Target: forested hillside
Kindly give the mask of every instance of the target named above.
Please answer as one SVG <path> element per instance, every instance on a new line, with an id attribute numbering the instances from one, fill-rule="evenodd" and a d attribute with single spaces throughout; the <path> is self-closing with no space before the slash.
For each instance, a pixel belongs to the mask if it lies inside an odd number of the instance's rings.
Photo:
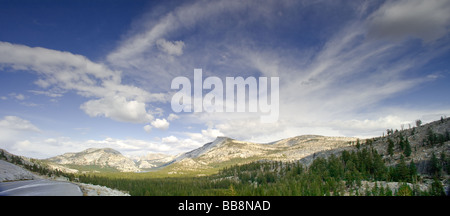
<path id="1" fill-rule="evenodd" d="M 407 164 L 403 159 L 397 166 L 387 167 L 377 152 L 365 148 L 352 152 L 345 151 L 339 156 L 332 156 L 327 159 L 316 158 L 310 167 L 305 167 L 299 162 L 288 163 L 284 162 L 266 161 L 255 162 L 238 166 L 234 166 L 221 170 L 218 174 L 205 177 L 177 177 L 155 178 L 128 178 L 120 174 L 110 175 L 80 175 L 80 181 L 95 184 L 104 185 L 122 190 L 128 190 L 131 195 L 249 195 L 317 196 L 330 195 L 371 195 L 378 196 L 401 195 L 445 195 L 444 188 L 436 172 L 430 169 L 430 174 L 435 176 L 428 186 L 422 177 L 418 175 L 414 163 Z M 441 173 L 447 175 L 449 170 L 445 168 Z M 376 183 L 369 188 L 369 182 Z M 393 184 L 387 184 L 387 182 L 401 182 Z"/>

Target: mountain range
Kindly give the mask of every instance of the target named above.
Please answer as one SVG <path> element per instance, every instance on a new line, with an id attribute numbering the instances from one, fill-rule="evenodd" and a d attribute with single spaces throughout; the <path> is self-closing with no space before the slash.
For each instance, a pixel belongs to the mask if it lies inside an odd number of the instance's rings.
<path id="1" fill-rule="evenodd" d="M 319 151 L 329 150 L 347 146 L 356 141 L 356 138 L 338 137 L 330 137 L 314 135 L 303 135 L 264 144 L 240 141 L 226 137 L 218 137 L 212 142 L 207 143 L 200 147 L 191 151 L 174 156 L 157 153 L 150 153 L 141 157 L 129 158 L 123 155 L 119 152 L 110 148 L 91 148 L 80 152 L 72 153 L 67 153 L 46 159 L 50 166 L 61 169 L 61 166 L 65 167 L 65 171 L 73 172 L 82 171 L 109 171 L 134 172 L 147 171 L 166 167 L 174 172 L 214 169 L 220 168 L 229 165 L 240 164 L 260 160 L 294 161 Z"/>
<path id="2" fill-rule="evenodd" d="M 53 169 L 58 169 L 69 173 L 80 172 L 101 172 L 105 171 L 134 172 L 157 170 L 164 170 L 169 174 L 177 173 L 181 174 L 194 171 L 207 173 L 212 170 L 216 170 L 229 166 L 243 164 L 255 161 L 267 160 L 288 162 L 299 161 L 308 166 L 316 157 L 327 157 L 345 150 L 352 151 L 357 145 L 369 144 L 372 149 L 376 149 L 391 165 L 395 165 L 400 159 L 404 150 L 396 146 L 390 154 L 387 147 L 390 139 L 397 144 L 406 139 L 413 150 L 409 159 L 417 164 L 419 172 L 425 170 L 433 152 L 440 152 L 449 153 L 449 139 L 450 122 L 448 118 L 441 120 L 398 131 L 388 129 L 386 135 L 363 140 L 350 137 L 331 137 L 315 135 L 306 135 L 298 136 L 267 143 L 255 143 L 236 140 L 228 137 L 218 137 L 212 142 L 207 143 L 196 149 L 175 156 L 158 153 L 152 153 L 139 157 L 130 158 L 123 155 L 118 151 L 110 148 L 91 148 L 77 153 L 66 153 L 40 161 Z M 440 142 L 442 145 L 429 145 L 429 142 Z"/>

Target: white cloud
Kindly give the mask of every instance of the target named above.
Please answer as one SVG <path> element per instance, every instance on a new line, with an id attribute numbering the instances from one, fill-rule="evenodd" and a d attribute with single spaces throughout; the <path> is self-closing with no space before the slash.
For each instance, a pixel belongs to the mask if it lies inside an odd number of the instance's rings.
<path id="1" fill-rule="evenodd" d="M 201 24 L 213 32 L 223 26 L 215 26 L 214 19 L 230 12 L 237 13 L 252 8 L 251 14 L 238 21 L 239 25 L 244 26 L 256 20 L 265 20 L 264 24 L 268 27 L 273 23 L 273 15 L 280 15 L 278 9 L 287 9 L 293 4 L 309 4 L 309 2 L 281 2 L 283 6 L 275 6 L 269 3 L 264 6 L 254 7 L 259 2 L 245 2 L 216 1 L 212 2 L 196 2 L 178 7 L 156 19 L 150 20 L 142 19 L 142 29 L 124 40 L 118 48 L 108 55 L 108 62 L 119 68 L 151 68 L 149 72 L 137 72 L 139 77 L 154 86 L 170 84 L 170 80 L 181 74 L 192 73 L 194 66 L 202 63 L 212 69 L 208 71 L 204 68 L 204 75 L 227 76 L 236 76 L 236 71 L 241 76 L 251 75 L 274 76 L 280 76 L 280 118 L 276 124 L 260 124 L 259 117 L 251 113 L 195 113 L 182 116 L 186 121 L 195 124 L 203 124 L 208 129 L 204 132 L 185 133 L 192 141 L 203 142 L 214 136 L 205 132 L 214 128 L 222 134 L 236 138 L 268 141 L 308 133 L 337 136 L 346 135 L 377 135 L 385 129 L 381 121 L 390 119 L 385 116 L 400 116 L 401 110 L 391 114 L 376 110 L 382 107 L 382 101 L 391 98 L 432 80 L 428 77 L 413 73 L 414 69 L 425 64 L 435 57 L 436 53 L 448 51 L 448 46 L 411 52 L 409 44 L 389 41 L 369 40 L 373 33 L 374 24 L 396 19 L 390 11 L 399 11 L 398 16 L 403 17 L 412 16 L 416 18 L 418 14 L 411 14 L 396 5 L 404 5 L 419 14 L 426 12 L 427 20 L 432 23 L 432 30 L 442 36 L 440 29 L 447 24 L 447 13 L 443 14 L 447 5 L 434 0 L 429 6 L 419 1 L 388 1 L 379 8 L 379 3 L 366 2 L 353 4 L 356 20 L 348 20 L 333 33 L 322 37 L 321 45 L 307 49 L 266 46 L 256 46 L 251 39 L 245 37 L 237 39 L 230 33 L 241 29 L 227 26 L 228 34 L 219 40 L 206 39 L 196 43 L 199 37 L 191 40 L 187 37 L 183 38 L 182 56 L 175 62 L 166 62 L 158 58 L 158 49 L 162 50 L 162 44 L 174 45 L 179 32 Z M 415 34 L 426 27 L 420 25 L 411 27 L 411 31 L 404 31 L 401 35 Z M 436 16 L 444 19 L 437 21 L 429 8 L 437 9 L 438 5 L 446 6 L 437 10 Z M 429 41 L 434 38 L 433 33 L 415 35 Z M 371 128 L 368 133 L 364 133 L 355 125 L 364 125 Z M 389 125 L 398 124 L 399 121 L 407 121 L 409 117 L 399 117 L 397 121 L 391 121 Z M 383 24 L 402 25 L 406 22 L 387 22 Z M 172 43 L 161 38 L 171 38 Z M 434 109 L 426 112 L 434 113 Z"/>
<path id="2" fill-rule="evenodd" d="M 188 41 L 181 41 L 177 37 L 172 35 L 182 29 L 187 30 L 191 29 L 199 23 L 205 23 L 209 25 L 213 28 L 212 23 L 204 22 L 212 18 L 222 15 L 226 12 L 233 12 L 244 11 L 252 6 L 257 5 L 261 7 L 262 3 L 251 2 L 229 1 L 196 1 L 187 3 L 171 9 L 170 12 L 161 15 L 161 11 L 151 11 L 142 19 L 135 23 L 135 27 L 130 30 L 129 36 L 120 42 L 120 45 L 107 56 L 107 61 L 112 67 L 129 72 L 135 76 L 137 81 L 143 84 L 147 84 L 147 88 L 158 90 L 167 90 L 167 86 L 170 86 L 170 81 L 175 77 L 184 74 L 188 71 L 192 71 L 194 67 L 193 63 L 198 64 L 200 59 L 211 58 L 207 53 L 218 48 L 214 46 L 209 51 L 207 46 L 208 41 L 199 41 L 201 37 L 195 37 L 194 43 L 199 43 L 190 45 Z M 176 61 L 172 61 L 174 56 L 177 57 Z M 181 55 L 189 51 L 189 55 Z M 198 44 L 204 44 L 198 48 Z M 167 54 L 161 56 L 161 52 Z"/>
<path id="3" fill-rule="evenodd" d="M 421 38 L 426 41 L 434 41 L 447 34 L 450 19 L 448 1 L 388 1 L 371 15 L 363 16 L 373 10 L 373 6 L 379 4 L 366 1 L 354 10 L 359 20 L 348 20 L 332 34 L 320 35 L 320 45 L 311 48 L 283 47 L 254 44 L 251 37 L 239 31 L 249 24 L 256 23 L 269 30 L 274 19 L 273 15 L 281 16 L 292 2 L 284 1 L 278 7 L 279 0 L 264 4 L 259 1 L 199 1 L 186 3 L 165 13 L 142 19 L 113 52 L 109 53 L 104 64 L 92 62 L 84 56 L 42 48 L 36 48 L 0 42 L 0 64 L 15 69 L 36 71 L 39 77 L 35 84 L 44 89 L 29 92 L 58 98 L 68 91 L 74 91 L 88 100 L 79 107 L 91 117 L 102 116 L 123 122 L 146 123 L 143 130 L 150 133 L 153 127 L 166 131 L 178 116 L 172 113 L 165 119 L 154 119 L 153 115 L 160 117 L 169 110 L 153 107 L 152 102 L 167 102 L 169 93 L 152 93 L 148 90 L 159 87 L 166 92 L 171 79 L 179 75 L 192 74 L 194 67 L 204 65 L 204 75 L 225 76 L 280 76 L 280 120 L 273 124 L 261 124 L 259 116 L 252 113 L 195 113 L 182 116 L 188 123 L 202 125 L 206 128 L 195 133 L 181 133 L 189 138 L 185 139 L 173 136 L 162 138 L 162 143 L 151 143 L 135 140 L 138 144 L 134 145 L 131 140 L 108 139 L 85 142 L 61 141 L 67 146 L 109 145 L 120 149 L 138 151 L 137 147 L 148 150 L 190 150 L 223 135 L 250 141 L 265 142 L 303 134 L 317 134 L 339 136 L 366 136 L 380 135 L 386 128 L 399 127 L 402 123 L 415 120 L 420 113 L 434 114 L 440 110 L 415 110 L 406 116 L 400 106 L 394 110 L 382 109 L 384 101 L 437 78 L 432 75 L 415 74 L 414 69 L 419 68 L 439 53 L 448 51 L 448 45 L 415 50 L 411 50 L 406 41 L 368 40 L 372 37 L 402 39 L 409 35 Z M 219 39 L 204 37 L 187 31 L 197 28 L 211 30 L 206 35 L 214 35 L 224 29 L 217 21 L 230 13 L 238 14 L 247 14 L 239 17 L 239 22 L 234 26 L 226 26 L 227 34 L 220 35 Z M 126 72 L 127 78 L 142 85 L 138 87 L 122 83 L 122 71 Z M 55 144 L 55 142 L 38 142 L 30 139 L 22 142 L 22 146 L 38 143 Z M 178 61 L 168 61 L 167 56 L 175 57 Z M 234 33 L 241 33 L 239 38 L 233 37 Z M 287 18 L 285 25 L 291 24 Z"/>
<path id="4" fill-rule="evenodd" d="M 166 130 L 169 128 L 170 123 L 165 119 L 157 119 L 153 121 L 152 120 L 151 125 L 154 127 L 159 129 Z"/>
<path id="5" fill-rule="evenodd" d="M 40 129 L 38 128 L 29 121 L 16 116 L 6 116 L 1 120 L 0 121 L 0 128 L 2 128 L 2 130 L 8 130 L 23 131 L 27 131 L 40 132 Z"/>
<path id="6" fill-rule="evenodd" d="M 34 90 L 30 92 L 37 94 L 43 94 L 53 97 L 60 97 L 62 92 L 71 90 L 82 96 L 89 98 L 97 98 L 87 101 L 79 107 L 91 116 L 104 116 L 115 120 L 127 122 L 147 122 L 153 119 L 151 112 L 145 109 L 147 103 L 156 101 L 163 102 L 167 100 L 166 95 L 162 93 L 153 94 L 135 86 L 121 84 L 121 72 L 112 70 L 102 64 L 93 62 L 83 56 L 70 53 L 37 47 L 34 48 L 22 45 L 13 44 L 5 42 L 0 42 L 0 64 L 4 65 L 13 69 L 35 71 L 40 78 L 34 83 L 43 88 L 52 88 L 48 91 Z M 23 95 L 19 94 L 14 96 L 18 99 L 24 99 Z"/>
<path id="7" fill-rule="evenodd" d="M 172 136 L 162 138 L 162 142 L 165 143 L 175 143 L 179 141 L 178 138 L 172 135 Z"/>
<path id="8" fill-rule="evenodd" d="M 201 131 L 204 138 L 209 139 L 214 139 L 220 136 L 224 136 L 224 135 L 220 130 L 216 129 L 209 128 L 205 130 L 203 130 Z"/>
<path id="9" fill-rule="evenodd" d="M 370 21 L 370 34 L 376 37 L 383 37 L 397 39 L 402 39 L 408 36 L 413 36 L 418 37 L 427 42 L 435 40 L 447 34 L 449 29 L 450 21 L 450 1 L 446 0 L 428 0 L 424 1 L 420 0 L 401 0 L 399 1 L 388 1 L 374 13 L 372 15 Z"/>
<path id="10" fill-rule="evenodd" d="M 36 95 L 45 95 L 52 98 L 62 97 L 63 95 L 64 94 L 55 92 L 51 91 L 48 91 L 34 90 L 30 90 L 28 91 Z"/>
<path id="11" fill-rule="evenodd" d="M 194 149 L 203 146 L 205 143 L 213 141 L 210 139 L 204 139 L 201 134 L 197 134 L 200 135 L 197 137 L 193 134 L 191 134 L 187 135 L 191 138 L 179 138 L 172 135 L 161 139 L 161 143 L 166 144 L 164 145 L 169 145 L 173 150 L 172 154 L 184 153 L 185 152 L 190 151 Z"/>
<path id="12" fill-rule="evenodd" d="M 213 128 L 208 128 L 206 129 L 202 129 L 200 133 L 185 132 L 184 134 L 188 136 L 189 138 L 190 139 L 185 139 L 193 143 L 192 146 L 197 146 L 198 148 L 200 143 L 202 145 L 208 142 L 210 142 L 214 140 L 218 137 L 220 136 L 224 136 L 224 132 L 223 134 L 219 129 Z"/>
<path id="13" fill-rule="evenodd" d="M 13 153 L 30 157 L 42 159 L 70 152 L 78 152 L 90 148 L 112 148 L 120 152 L 125 155 L 141 156 L 149 153 L 150 152 L 170 154 L 178 152 L 177 145 L 169 145 L 165 143 L 134 139 L 120 139 L 108 137 L 104 139 L 97 140 L 93 139 L 87 140 L 76 140 L 66 137 L 56 137 L 52 138 L 34 138 L 22 140 L 18 140 L 8 146 L 7 150 Z"/>
<path id="14" fill-rule="evenodd" d="M 148 133 L 150 133 L 152 129 L 152 126 L 148 125 L 146 125 L 142 128 Z"/>
<path id="15" fill-rule="evenodd" d="M 0 42 L 0 50 L 2 51 L 0 55 L 0 63 L 7 65 L 14 69 L 29 70 L 38 72 L 44 79 L 40 80 L 43 86 L 54 85 L 56 84 L 63 89 L 71 89 L 82 90 L 88 87 L 95 86 L 96 81 L 110 80 L 116 82 L 120 82 L 120 72 L 107 69 L 104 65 L 92 62 L 85 57 L 80 55 L 75 55 L 71 53 L 36 47 L 34 48 L 22 45 L 13 44 L 5 42 Z"/>
<path id="16" fill-rule="evenodd" d="M 8 95 L 12 98 L 14 98 L 20 101 L 22 101 L 26 98 L 25 97 L 23 94 L 11 93 L 9 94 Z M 4 97 L 4 100 L 8 99 L 6 98 L 8 97 Z"/>
<path id="17" fill-rule="evenodd" d="M 15 95 L 15 98 L 18 100 L 24 100 L 25 98 L 26 97 L 22 94 L 19 94 Z"/>
<path id="18" fill-rule="evenodd" d="M 190 115 L 183 116 L 187 121 L 203 124 L 210 128 L 216 127 L 220 133 L 233 138 L 262 142 L 266 142 L 297 135 L 306 134 L 317 134 L 335 136 L 379 136 L 387 127 L 399 128 L 401 124 L 416 120 L 417 115 L 404 116 L 400 104 L 398 109 L 389 112 L 385 112 L 384 100 L 395 97 L 428 82 L 435 80 L 434 76 L 414 74 L 414 70 L 429 62 L 438 53 L 442 53 L 449 50 L 449 46 L 442 46 L 410 52 L 409 44 L 389 41 L 367 40 L 367 21 L 350 22 L 334 34 L 329 36 L 323 46 L 311 50 L 303 51 L 276 48 L 271 47 L 265 48 L 241 45 L 237 47 L 222 44 L 228 52 L 228 56 L 236 56 L 233 60 L 228 59 L 227 64 L 233 66 L 234 71 L 247 71 L 251 69 L 255 69 L 265 76 L 280 76 L 280 117 L 278 122 L 274 124 L 261 124 L 253 113 L 194 113 Z M 186 133 L 193 140 L 202 140 L 205 136 L 201 133 Z M 440 113 L 436 110 L 415 110 L 415 108 L 407 108 L 416 113 Z"/>
<path id="19" fill-rule="evenodd" d="M 169 115 L 167 119 L 168 121 L 172 121 L 181 118 L 177 115 L 172 113 L 170 114 Z"/>
<path id="20" fill-rule="evenodd" d="M 164 39 L 158 39 L 156 42 L 157 48 L 169 55 L 172 55 L 179 56 L 183 54 L 184 41 L 173 41 L 175 42 L 168 41 Z"/>
<path id="21" fill-rule="evenodd" d="M 128 101 L 125 97 L 114 95 L 116 96 L 103 98 L 96 100 L 91 100 L 86 102 L 79 107 L 91 117 L 102 116 L 118 121 L 124 122 L 143 123 L 150 122 L 154 117 L 148 113 L 145 108 L 145 103 L 134 100 Z"/>
<path id="22" fill-rule="evenodd" d="M 22 151 L 27 151 L 26 147 L 28 147 L 30 143 L 26 140 L 22 140 L 26 137 L 30 137 L 42 133 L 40 129 L 29 121 L 16 116 L 4 116 L 4 118 L 0 120 L 0 148 L 6 149 L 12 153 L 18 153 Z"/>

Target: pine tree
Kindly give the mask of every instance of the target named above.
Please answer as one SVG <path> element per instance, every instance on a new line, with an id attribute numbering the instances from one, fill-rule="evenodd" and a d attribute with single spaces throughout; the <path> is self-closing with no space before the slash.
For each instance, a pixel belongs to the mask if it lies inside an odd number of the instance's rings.
<path id="1" fill-rule="evenodd" d="M 430 195 L 435 196 L 445 196 L 445 192 L 441 182 L 440 182 L 438 178 L 435 177 L 433 182 L 431 186 L 430 193 Z"/>
<path id="2" fill-rule="evenodd" d="M 409 175 L 410 175 L 412 180 L 413 180 L 414 183 L 417 177 L 417 169 L 415 163 L 413 163 L 412 159 L 409 166 Z"/>
<path id="3" fill-rule="evenodd" d="M 419 118 L 417 121 L 416 119 L 416 126 L 419 127 L 421 126 L 422 122 Z"/>
<path id="4" fill-rule="evenodd" d="M 427 131 L 427 136 L 429 144 L 432 145 L 436 144 L 437 138 L 436 134 L 432 131 L 431 127 L 429 127 Z"/>
<path id="5" fill-rule="evenodd" d="M 410 173 L 409 169 L 406 165 L 406 163 L 404 159 L 403 154 L 400 159 L 400 161 L 395 170 L 394 177 L 396 181 L 409 182 L 410 178 Z"/>
<path id="6" fill-rule="evenodd" d="M 388 142 L 388 152 L 390 156 L 393 156 L 394 152 L 394 143 L 389 137 Z"/>
<path id="7" fill-rule="evenodd" d="M 231 196 L 236 196 L 237 194 L 237 193 L 232 184 L 230 184 L 228 194 L 226 195 Z"/>
<path id="8" fill-rule="evenodd" d="M 446 164 L 446 168 L 447 174 L 450 174 L 450 157 L 447 157 Z"/>
<path id="9" fill-rule="evenodd" d="M 441 168 L 439 162 L 439 161 L 433 151 L 430 161 L 429 172 L 432 176 L 436 177 L 440 177 L 441 175 Z"/>
<path id="10" fill-rule="evenodd" d="M 405 143 L 404 138 L 402 134 L 403 133 L 400 133 L 399 138 L 399 145 L 401 150 L 404 150 L 405 146 Z"/>
<path id="11" fill-rule="evenodd" d="M 0 159 L 6 160 L 7 159 L 5 155 L 3 150 L 1 150 L 0 157 Z"/>
<path id="12" fill-rule="evenodd" d="M 398 188 L 397 195 L 398 196 L 412 196 L 412 189 L 405 183 L 404 183 Z"/>
<path id="13" fill-rule="evenodd" d="M 404 154 L 407 158 L 408 157 L 411 155 L 412 149 L 411 151 L 411 146 L 407 138 L 405 141 L 405 147 Z"/>
<path id="14" fill-rule="evenodd" d="M 382 156 L 380 155 L 375 151 L 373 155 L 373 167 L 374 165 L 373 174 L 375 180 L 385 180 L 386 178 L 387 169 L 382 159 Z"/>
<path id="15" fill-rule="evenodd" d="M 441 172 L 444 172 L 444 170 L 447 170 L 448 173 L 447 165 L 448 166 L 445 152 L 443 152 L 445 151 L 441 152 L 440 159 L 440 164 Z"/>
<path id="16" fill-rule="evenodd" d="M 390 185 L 387 185 L 385 191 L 385 195 L 388 196 L 393 196 L 393 193 L 389 186 Z"/>

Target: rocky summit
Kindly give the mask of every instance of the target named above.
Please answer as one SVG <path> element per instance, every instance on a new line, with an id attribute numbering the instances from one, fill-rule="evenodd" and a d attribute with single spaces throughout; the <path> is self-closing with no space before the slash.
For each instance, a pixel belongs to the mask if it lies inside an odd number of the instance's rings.
<path id="1" fill-rule="evenodd" d="M 352 142 L 356 141 L 356 138 L 340 137 L 330 137 L 314 135 L 304 135 L 285 139 L 269 143 L 255 143 L 235 140 L 227 137 L 219 137 L 215 140 L 199 148 L 183 154 L 177 157 L 169 163 L 173 170 L 180 171 L 199 170 L 223 167 L 229 165 L 246 163 L 259 160 L 288 161 L 294 161 L 315 153 L 316 152 L 324 151 L 343 147 L 350 146 Z"/>
<path id="2" fill-rule="evenodd" d="M 63 165 L 89 166 L 92 166 L 102 168 L 112 168 L 122 172 L 136 172 L 141 171 L 132 160 L 124 156 L 119 152 L 113 149 L 109 148 L 91 148 L 80 152 L 74 153 L 67 153 L 54 157 L 48 159 L 48 161 Z"/>

